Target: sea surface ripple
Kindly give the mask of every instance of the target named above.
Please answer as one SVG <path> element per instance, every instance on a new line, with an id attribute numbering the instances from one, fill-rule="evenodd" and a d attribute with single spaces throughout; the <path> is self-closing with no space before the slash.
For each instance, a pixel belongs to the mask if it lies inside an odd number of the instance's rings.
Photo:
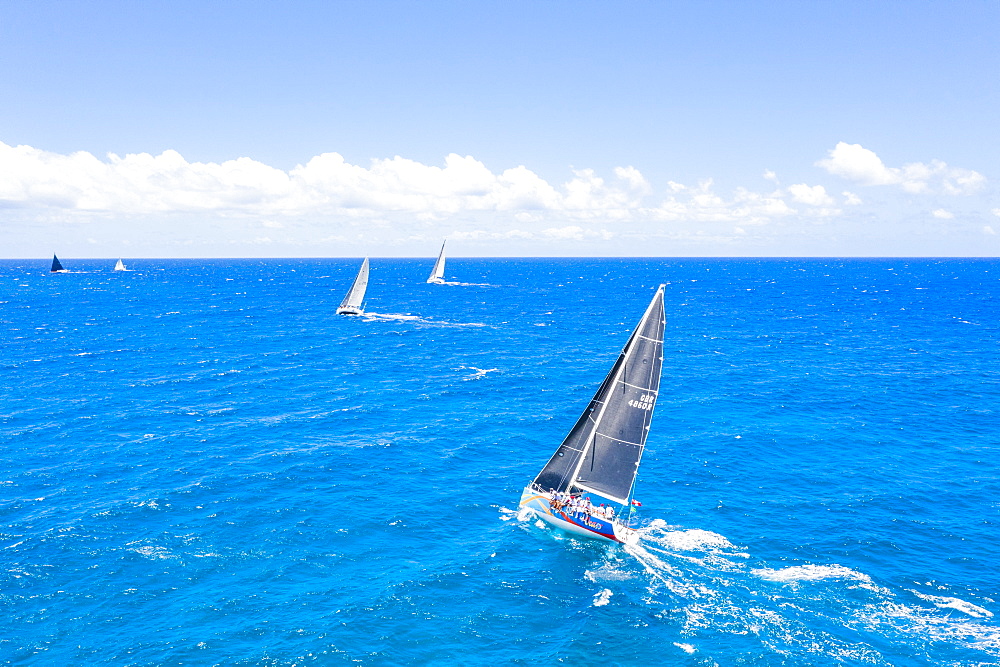
<path id="1" fill-rule="evenodd" d="M 374 259 L 365 317 L 333 315 L 357 270 L 358 260 L 131 260 L 132 271 L 112 273 L 112 262 L 62 260 L 69 273 L 50 275 L 45 261 L 0 261 L 0 449 L 0 614 L 0 661 L 13 664 L 462 665 L 977 665 L 1000 664 L 1000 376 L 998 372 L 1000 261 L 989 259 L 450 259 L 446 286 L 424 283 L 431 260 Z M 540 468 L 591 398 L 659 283 L 665 283 L 667 322 L 661 394 L 637 485 L 641 541 L 631 548 L 581 541 L 550 531 L 516 507 L 520 490 Z"/>

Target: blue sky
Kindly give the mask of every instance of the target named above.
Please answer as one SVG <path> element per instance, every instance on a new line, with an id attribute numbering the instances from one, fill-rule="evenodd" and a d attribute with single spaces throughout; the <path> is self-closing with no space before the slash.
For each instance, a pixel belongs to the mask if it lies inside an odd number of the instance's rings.
<path id="1" fill-rule="evenodd" d="M 1000 2 L 853 2 L 15 2 L 0 0 L 0 239 L 8 257 L 297 256 L 429 256 L 446 236 L 455 255 L 656 255 L 660 256 L 995 255 L 1000 248 L 1000 134 L 996 130 L 1000 96 Z"/>

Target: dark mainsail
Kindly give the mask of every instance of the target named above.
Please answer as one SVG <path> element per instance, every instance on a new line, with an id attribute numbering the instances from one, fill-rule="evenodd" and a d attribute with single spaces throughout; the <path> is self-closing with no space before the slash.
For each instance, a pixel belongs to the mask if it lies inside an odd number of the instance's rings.
<path id="1" fill-rule="evenodd" d="M 650 424 L 660 381 L 664 324 L 663 286 L 661 285 L 616 362 L 586 409 L 558 449 L 536 478 L 535 483 L 543 489 L 588 491 L 622 504 L 628 501 Z"/>
<path id="2" fill-rule="evenodd" d="M 64 271 L 63 267 L 58 259 L 56 255 L 54 255 L 51 267 L 50 272 L 55 272 Z"/>

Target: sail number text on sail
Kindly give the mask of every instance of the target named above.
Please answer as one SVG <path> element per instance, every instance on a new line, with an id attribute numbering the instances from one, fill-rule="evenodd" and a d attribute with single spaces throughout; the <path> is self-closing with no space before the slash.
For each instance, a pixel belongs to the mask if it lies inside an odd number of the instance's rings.
<path id="1" fill-rule="evenodd" d="M 651 410 L 656 396 L 647 394 L 640 397 L 640 400 L 629 400 L 627 405 L 644 410 Z"/>

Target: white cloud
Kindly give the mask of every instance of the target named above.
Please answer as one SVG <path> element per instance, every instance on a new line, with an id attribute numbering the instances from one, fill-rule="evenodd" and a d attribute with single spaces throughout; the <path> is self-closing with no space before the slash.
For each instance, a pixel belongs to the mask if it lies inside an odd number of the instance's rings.
<path id="1" fill-rule="evenodd" d="M 997 232 L 989 225 L 985 225 L 982 229 L 983 233 L 989 235 L 996 235 Z"/>
<path id="2" fill-rule="evenodd" d="M 1000 208 L 995 208 L 991 210 L 991 211 L 993 215 L 1000 217 Z"/>
<path id="3" fill-rule="evenodd" d="M 954 214 L 944 209 L 937 209 L 932 212 L 932 216 L 939 219 L 952 219 L 955 217 Z"/>
<path id="4" fill-rule="evenodd" d="M 616 176 L 627 184 L 632 190 L 641 194 L 648 194 L 652 192 L 650 185 L 643 175 L 635 167 L 630 166 L 626 167 L 616 167 L 614 170 Z"/>
<path id="5" fill-rule="evenodd" d="M 845 199 L 845 204 L 852 206 L 860 205 L 863 203 L 861 199 L 857 195 L 853 193 L 845 190 L 842 194 Z"/>
<path id="6" fill-rule="evenodd" d="M 685 221 L 698 223 L 731 222 L 762 224 L 797 213 L 784 200 L 788 197 L 812 207 L 827 207 L 833 202 L 822 186 L 794 185 L 786 192 L 760 193 L 738 188 L 729 198 L 714 192 L 711 178 L 690 186 L 668 180 L 666 199 L 650 202 L 654 189 L 636 167 L 617 167 L 610 183 L 591 169 L 575 170 L 571 179 L 557 188 L 522 165 L 495 174 L 472 156 L 447 155 L 442 165 L 427 165 L 401 157 L 373 160 L 368 167 L 350 164 L 338 153 L 323 153 L 286 172 L 245 157 L 218 163 L 189 162 L 175 151 L 108 156 L 103 161 L 84 151 L 65 156 L 25 146 L 12 147 L 0 142 L 0 205 L 34 210 L 37 218 L 75 216 L 82 218 L 188 213 L 257 218 L 263 227 L 282 231 L 288 218 L 308 216 L 339 220 L 338 224 L 383 227 L 401 219 L 429 226 L 486 214 L 527 227 L 522 233 L 572 239 L 586 237 L 596 224 Z M 830 214 L 830 209 L 811 208 L 810 216 Z M 257 242 L 274 242 L 267 236 Z"/>
<path id="7" fill-rule="evenodd" d="M 827 194 L 825 189 L 822 185 L 810 186 L 803 184 L 789 186 L 788 189 L 795 201 L 812 206 L 829 206 L 833 204 L 833 198 Z"/>
<path id="8" fill-rule="evenodd" d="M 928 164 L 918 162 L 906 164 L 901 167 L 887 167 L 874 152 L 859 145 L 840 142 L 830 151 L 828 158 L 818 161 L 816 165 L 837 176 L 866 186 L 897 185 L 908 193 L 921 193 L 935 191 L 956 195 L 961 194 L 970 194 L 980 189 L 986 182 L 985 177 L 973 170 L 951 167 L 939 160 L 933 160 Z"/>

